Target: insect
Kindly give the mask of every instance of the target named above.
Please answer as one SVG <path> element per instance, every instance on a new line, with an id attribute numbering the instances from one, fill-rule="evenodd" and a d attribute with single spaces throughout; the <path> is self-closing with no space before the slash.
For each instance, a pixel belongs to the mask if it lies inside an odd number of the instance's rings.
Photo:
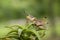
<path id="1" fill-rule="evenodd" d="M 44 25 L 48 23 L 47 22 L 46 17 L 45 17 L 40 20 L 30 15 L 27 16 L 27 19 L 28 23 L 30 21 L 31 22 L 38 27 L 42 28 L 40 29 L 45 29 Z"/>

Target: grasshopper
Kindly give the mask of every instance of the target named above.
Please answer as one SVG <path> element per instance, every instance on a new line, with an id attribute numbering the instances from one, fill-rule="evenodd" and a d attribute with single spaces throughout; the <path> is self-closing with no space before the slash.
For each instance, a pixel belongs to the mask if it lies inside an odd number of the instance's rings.
<path id="1" fill-rule="evenodd" d="M 31 22 L 35 25 L 41 29 L 47 29 L 43 26 L 48 23 L 47 22 L 45 19 L 47 18 L 45 16 L 44 18 L 40 20 L 30 15 L 29 15 L 25 18 L 27 18 L 27 23 Z"/>

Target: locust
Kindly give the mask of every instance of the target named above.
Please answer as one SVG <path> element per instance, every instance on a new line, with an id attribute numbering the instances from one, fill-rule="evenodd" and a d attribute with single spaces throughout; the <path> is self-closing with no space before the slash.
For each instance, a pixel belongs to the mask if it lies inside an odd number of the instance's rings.
<path id="1" fill-rule="evenodd" d="M 27 23 L 32 22 L 33 24 L 41 29 L 45 30 L 46 29 L 45 25 L 47 24 L 47 20 L 44 20 L 48 17 L 45 17 L 41 19 L 40 20 L 35 17 L 31 16 L 33 15 L 29 15 L 25 18 L 27 18 Z"/>

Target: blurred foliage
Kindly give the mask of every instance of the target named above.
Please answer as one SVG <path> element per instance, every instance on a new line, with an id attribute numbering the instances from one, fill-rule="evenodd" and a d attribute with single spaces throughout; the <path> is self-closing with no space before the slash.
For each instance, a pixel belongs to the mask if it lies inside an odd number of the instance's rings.
<path id="1" fill-rule="evenodd" d="M 49 8 L 48 10 L 49 6 L 49 0 L 0 0 L 0 19 L 4 19 L 2 20 L 7 19 L 13 19 L 20 18 L 24 18 L 25 14 L 28 13 L 29 13 L 35 16 L 39 17 L 44 16 L 48 16 L 45 14 L 50 14 L 48 12 Z M 60 15 L 60 7 L 59 3 L 60 5 L 59 0 L 54 0 L 53 3 L 53 10 L 52 8 L 53 11 L 55 16 L 60 16 L 59 13 Z M 26 11 L 26 12 L 25 13 L 25 11 Z"/>
<path id="2" fill-rule="evenodd" d="M 32 19 L 34 18 L 33 16 L 33 18 L 31 16 L 28 17 L 30 17 L 31 17 L 31 18 L 30 20 L 30 18 L 29 19 L 28 22 L 29 23 L 27 23 L 23 26 L 16 25 L 12 26 L 7 26 L 0 28 L 0 40 L 40 40 L 45 36 L 46 28 L 45 29 L 46 25 L 45 27 L 46 23 L 44 24 L 42 24 L 43 20 L 42 19 L 40 23 L 38 19 L 37 20 L 36 19 L 34 23 L 34 20 L 31 21 L 31 20 Z M 28 19 L 29 18 L 27 18 L 27 19 Z M 36 24 L 37 23 L 39 24 Z M 4 30 L 3 31 L 3 29 L 4 29 Z"/>
<path id="3" fill-rule="evenodd" d="M 57 30 L 55 32 L 57 32 L 57 35 L 60 35 L 60 31 L 59 33 L 60 29 L 59 30 L 60 26 L 60 22 L 59 24 L 60 21 L 57 20 L 60 20 L 60 0 L 0 0 L 0 23 L 7 20 L 15 19 L 19 19 L 22 18 L 20 19 L 25 18 L 26 15 L 29 14 L 30 14 L 38 18 L 47 16 L 50 24 L 48 25 L 52 28 L 48 31 L 50 32 L 51 30 Z M 51 23 L 52 26 L 50 26 Z M 55 31 L 51 31 L 53 32 Z"/>

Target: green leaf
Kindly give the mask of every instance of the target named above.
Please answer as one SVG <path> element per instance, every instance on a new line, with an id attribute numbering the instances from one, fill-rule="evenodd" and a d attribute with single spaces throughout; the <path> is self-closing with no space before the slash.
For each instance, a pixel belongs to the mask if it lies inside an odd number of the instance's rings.
<path id="1" fill-rule="evenodd" d="M 0 28 L 0 38 L 2 38 L 6 37 L 7 34 L 12 31 L 11 29 L 7 28 Z"/>
<path id="2" fill-rule="evenodd" d="M 38 32 L 34 30 L 31 31 L 37 36 L 38 40 L 41 40 L 41 38 Z"/>

